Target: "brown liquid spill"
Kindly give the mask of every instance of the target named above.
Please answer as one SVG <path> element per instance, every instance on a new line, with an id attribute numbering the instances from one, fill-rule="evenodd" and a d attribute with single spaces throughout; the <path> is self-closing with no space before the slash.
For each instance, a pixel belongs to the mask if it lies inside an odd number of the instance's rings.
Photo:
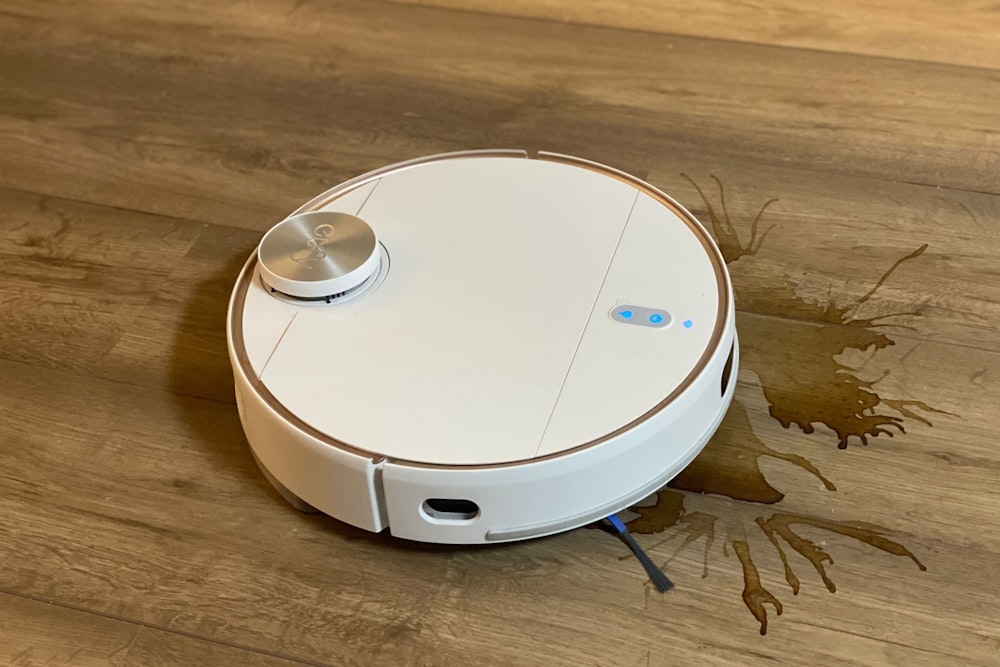
<path id="1" fill-rule="evenodd" d="M 760 623 L 760 634 L 765 636 L 767 629 L 767 614 L 764 604 L 770 604 L 775 608 L 776 614 L 780 616 L 783 611 L 782 603 L 763 587 L 758 570 L 751 560 L 749 544 L 741 540 L 733 541 L 733 548 L 742 566 L 744 581 L 744 588 L 742 592 L 742 598 L 746 606 Z"/>
<path id="2" fill-rule="evenodd" d="M 752 324 L 762 331 L 741 331 L 741 365 L 757 372 L 770 407 L 770 414 L 787 429 L 794 423 L 808 434 L 813 433 L 817 424 L 825 425 L 837 435 L 839 448 L 845 449 L 852 437 L 867 445 L 869 437 L 905 432 L 904 418 L 916 418 L 929 425 L 929 421 L 904 408 L 911 406 L 932 412 L 940 412 L 919 401 L 884 400 L 872 387 L 877 381 L 862 380 L 835 359 L 848 350 L 880 350 L 895 344 L 887 334 L 877 330 L 894 317 L 921 315 L 919 311 L 885 314 L 864 318 L 857 317 L 858 309 L 870 300 L 901 265 L 922 255 L 929 246 L 925 244 L 895 262 L 862 297 L 843 305 L 837 305 L 831 297 L 824 303 L 809 302 L 795 293 L 796 285 L 790 281 L 767 285 L 763 293 L 757 284 L 747 290 L 747 283 L 734 280 L 736 301 L 757 310 L 783 316 L 779 320 Z M 768 200 L 757 213 L 751 225 L 750 241 L 742 244 L 729 216 L 722 182 L 712 176 L 719 189 L 721 216 L 712 205 L 703 190 L 686 175 L 682 175 L 694 186 L 706 207 L 713 232 L 726 263 L 731 264 L 741 258 L 756 255 L 771 228 L 758 238 L 758 227 L 761 216 L 776 199 Z M 889 407 L 900 415 L 879 413 L 879 406 Z M 789 357 L 796 353 L 808 353 L 807 357 Z M 895 324 L 899 328 L 913 328 Z"/>
<path id="3" fill-rule="evenodd" d="M 672 526 L 676 525 L 684 513 L 683 507 L 684 497 L 681 493 L 674 492 L 667 490 L 661 490 L 656 495 L 656 503 L 650 506 L 633 506 L 629 511 L 639 514 L 638 518 L 629 521 L 628 525 L 630 532 L 644 534 L 658 533 Z"/>
<path id="4" fill-rule="evenodd" d="M 675 549 L 672 555 L 666 559 L 660 568 L 665 568 L 682 551 L 688 546 L 699 539 L 705 538 L 702 557 L 703 569 L 702 578 L 707 578 L 709 557 L 711 549 L 716 537 L 715 525 L 718 519 L 713 515 L 704 512 L 696 511 L 689 513 L 685 513 L 677 519 L 674 525 L 678 526 L 678 530 L 662 540 L 646 548 L 648 551 L 654 550 L 678 536 L 683 536 L 683 541 Z M 630 521 L 629 526 L 631 532 L 641 532 L 634 529 L 634 524 Z M 679 503 L 684 499 L 681 494 L 672 494 L 677 497 Z M 632 555 L 620 556 L 621 560 L 631 559 Z M 661 492 L 661 497 L 669 492 Z"/>
<path id="5" fill-rule="evenodd" d="M 920 316 L 919 310 L 860 318 L 857 310 L 871 299 L 901 265 L 925 253 L 926 244 L 896 261 L 861 298 L 841 306 L 828 297 L 824 303 L 813 303 L 796 294 L 794 284 L 788 281 L 751 290 L 734 279 L 735 298 L 742 307 L 779 317 L 750 318 L 741 325 L 741 367 L 753 371 L 758 377 L 772 417 L 788 429 L 793 423 L 809 435 L 821 424 L 835 433 L 839 449 L 846 449 L 852 437 L 867 445 L 870 437 L 904 432 L 907 418 L 931 426 L 930 420 L 913 410 L 946 414 L 921 401 L 884 398 L 874 388 L 878 381 L 859 378 L 857 372 L 836 360 L 848 350 L 876 352 L 896 344 L 882 328 L 895 316 Z M 789 462 L 817 477 L 830 492 L 837 489 L 805 456 L 777 451 L 760 440 L 753 431 L 744 405 L 734 401 L 720 430 L 691 465 L 659 492 L 653 504 L 629 508 L 639 516 L 628 523 L 630 531 L 648 535 L 676 527 L 672 534 L 649 548 L 654 549 L 677 537 L 684 537 L 667 562 L 699 538 L 705 537 L 703 577 L 707 575 L 709 551 L 716 538 L 717 516 L 703 512 L 685 512 L 686 493 L 715 494 L 750 503 L 775 504 L 785 496 L 767 481 L 760 467 L 761 458 L 770 457 Z M 884 536 L 885 529 L 848 522 L 835 522 L 787 513 L 778 513 L 753 519 L 782 559 L 786 579 L 795 595 L 801 587 L 779 539 L 810 561 L 829 591 L 837 591 L 824 566 L 833 561 L 829 553 L 791 529 L 794 524 L 808 525 L 857 540 L 893 555 L 911 558 L 922 571 L 927 568 L 904 546 Z M 777 199 L 768 200 L 752 220 L 749 241 L 744 246 L 730 218 L 721 181 L 712 176 L 719 189 L 720 211 L 713 207 L 700 187 L 684 174 L 704 201 L 714 234 L 727 265 L 756 254 L 773 227 L 759 235 L 760 218 Z M 763 586 L 742 527 L 738 539 L 731 534 L 721 545 L 726 557 L 730 541 L 743 569 L 744 584 L 742 599 L 766 635 L 768 604 L 781 614 L 782 603 Z"/>
<path id="6" fill-rule="evenodd" d="M 863 297 L 846 306 L 809 303 L 795 296 L 792 285 L 783 285 L 771 290 L 770 298 L 781 298 L 783 314 L 793 319 L 754 323 L 763 335 L 749 337 L 743 357 L 744 364 L 758 374 L 773 417 L 787 429 L 794 423 L 808 434 L 813 433 L 816 425 L 824 425 L 836 434 L 839 448 L 846 449 L 852 437 L 867 445 L 869 437 L 905 433 L 904 418 L 912 418 L 930 425 L 930 421 L 908 409 L 912 406 L 928 412 L 941 412 L 920 401 L 905 401 L 882 398 L 873 387 L 881 378 L 866 381 L 836 359 L 848 350 L 877 351 L 895 344 L 888 334 L 877 329 L 889 318 L 904 315 L 917 316 L 920 312 L 896 313 L 861 319 L 852 316 L 858 306 L 867 301 L 902 263 L 920 256 L 928 247 L 924 245 L 898 260 Z M 778 364 L 773 346 L 775 340 L 794 342 L 781 360 L 786 364 Z M 893 414 L 880 408 L 890 408 Z M 818 321 L 826 326 L 815 326 Z"/>
<path id="7" fill-rule="evenodd" d="M 725 202 L 724 188 L 717 177 L 711 176 L 718 186 L 722 211 L 722 216 L 718 215 L 701 188 L 687 174 L 681 174 L 697 191 L 706 207 L 717 244 L 727 265 L 746 255 L 755 255 L 760 248 L 766 236 L 774 228 L 770 228 L 758 238 L 758 226 L 760 218 L 769 206 L 779 200 L 775 198 L 768 200 L 760 209 L 752 222 L 750 239 L 746 246 L 741 245 L 738 233 L 732 223 Z"/>
<path id="8" fill-rule="evenodd" d="M 749 502 L 772 504 L 781 500 L 785 495 L 768 483 L 760 468 L 760 458 L 770 457 L 796 465 L 817 477 L 829 491 L 837 490 L 834 484 L 820 473 L 812 463 L 800 455 L 776 451 L 765 444 L 753 433 L 745 407 L 739 402 L 734 400 L 726 417 L 722 432 L 710 440 L 703 451 L 694 461 L 668 484 L 671 488 L 700 493 L 711 493 Z"/>
<path id="9" fill-rule="evenodd" d="M 797 534 L 791 529 L 791 525 L 796 523 L 815 527 L 848 536 L 891 554 L 910 557 L 923 572 L 926 568 L 913 553 L 900 544 L 885 537 L 881 534 L 885 530 L 788 514 L 780 513 L 767 518 L 757 517 L 755 520 L 777 551 L 783 563 L 786 579 L 795 594 L 799 592 L 800 583 L 790 567 L 784 550 L 777 539 L 778 535 L 797 552 L 810 561 L 830 592 L 836 592 L 836 586 L 828 576 L 823 563 L 833 563 L 832 556 L 815 543 Z"/>

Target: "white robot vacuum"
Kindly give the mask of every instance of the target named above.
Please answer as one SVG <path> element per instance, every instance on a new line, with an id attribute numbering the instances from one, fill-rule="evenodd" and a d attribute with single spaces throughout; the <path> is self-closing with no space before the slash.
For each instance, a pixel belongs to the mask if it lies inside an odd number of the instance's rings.
<path id="1" fill-rule="evenodd" d="M 295 508 L 318 510 L 354 526 L 411 540 L 453 544 L 496 543 L 538 537 L 579 527 L 618 512 L 662 487 L 692 461 L 716 430 L 731 401 L 738 360 L 733 293 L 723 258 L 706 230 L 679 204 L 645 182 L 603 165 L 570 156 L 518 151 L 472 151 L 423 158 L 375 170 L 323 193 L 268 230 L 241 272 L 229 305 L 227 331 L 239 413 L 252 452 L 269 481 Z"/>

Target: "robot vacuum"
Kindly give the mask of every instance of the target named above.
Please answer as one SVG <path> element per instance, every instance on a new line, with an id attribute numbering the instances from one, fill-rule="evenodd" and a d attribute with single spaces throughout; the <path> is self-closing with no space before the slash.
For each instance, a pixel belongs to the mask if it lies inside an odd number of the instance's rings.
<path id="1" fill-rule="evenodd" d="M 718 427 L 733 395 L 738 358 L 733 293 L 722 255 L 703 226 L 674 200 L 641 180 L 600 164 L 569 156 L 518 151 L 471 151 L 423 158 L 382 168 L 341 184 L 310 201 L 266 232 L 238 278 L 228 309 L 227 330 L 239 414 L 251 449 L 265 476 L 295 508 L 320 511 L 356 527 L 418 541 L 456 544 L 495 543 L 534 538 L 576 528 L 618 512 L 662 487 L 694 459 Z"/>

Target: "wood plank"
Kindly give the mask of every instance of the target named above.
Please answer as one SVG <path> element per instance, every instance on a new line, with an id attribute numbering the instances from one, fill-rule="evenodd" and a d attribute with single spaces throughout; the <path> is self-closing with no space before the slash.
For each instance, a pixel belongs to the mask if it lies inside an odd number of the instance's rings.
<path id="1" fill-rule="evenodd" d="M 234 403 L 233 378 L 228 356 L 225 325 L 228 302 L 239 272 L 261 238 L 258 232 L 206 224 L 186 255 L 175 264 L 166 285 L 136 314 L 135 318 L 94 372 L 102 376 L 145 386 L 168 387 L 177 394 L 202 397 L 229 403 Z"/>
<path id="2" fill-rule="evenodd" d="M 304 662 L 247 650 L 224 644 L 215 643 L 143 626 L 128 652 L 126 664 L 130 666 L 157 667 L 171 667 L 175 666 L 194 667 L 212 667 L 228 665 L 237 665 L 241 667 L 293 667 L 305 664 L 319 664 L 311 661 Z"/>
<path id="3" fill-rule="evenodd" d="M 254 3 L 138 3 L 37 4 L 17 0 L 0 22 L 8 94 L 0 106 L 0 185 L 184 218 L 263 229 L 305 199 L 350 176 L 395 160 L 436 152 L 486 146 L 543 148 L 607 161 L 643 176 L 657 155 L 705 155 L 971 190 L 997 191 L 992 174 L 1000 156 L 1000 84 L 992 72 L 804 51 L 791 60 L 784 49 L 647 34 L 631 34 L 626 41 L 618 31 L 404 6 L 352 2 L 294 5 L 283 0 Z M 36 32 L 45 39 L 21 39 Z"/>
<path id="4" fill-rule="evenodd" d="M 196 666 L 234 665 L 288 667 L 303 663 L 197 639 L 53 604 L 0 592 L 0 663 L 13 666 L 48 665 L 96 666 L 177 665 Z"/>
<path id="5" fill-rule="evenodd" d="M 123 665 L 130 648 L 140 630 L 139 625 L 94 615 L 0 592 L 0 664 L 16 666 L 39 665 L 59 665 L 88 666 Z"/>
<path id="6" fill-rule="evenodd" d="M 927 0 L 919 0 L 905 4 L 856 0 L 804 4 L 786 0 L 771 1 L 749 0 L 700 2 L 694 7 L 670 6 L 650 0 L 627 2 L 620 0 L 599 0 L 583 3 L 572 3 L 555 0 L 397 0 L 404 3 L 619 28 L 781 46 L 1000 69 L 1000 45 L 995 38 L 1000 31 L 1000 15 L 995 4 L 981 0 L 967 0 L 947 5 Z"/>
<path id="7" fill-rule="evenodd" d="M 164 285 L 174 265 L 185 255 L 201 229 L 200 224 L 10 190 L 0 190 L 4 213 L 0 220 L 0 276 L 6 289 L 0 292 L 0 325 L 4 333 L 0 354 L 5 358 L 90 372 L 142 309 Z"/>

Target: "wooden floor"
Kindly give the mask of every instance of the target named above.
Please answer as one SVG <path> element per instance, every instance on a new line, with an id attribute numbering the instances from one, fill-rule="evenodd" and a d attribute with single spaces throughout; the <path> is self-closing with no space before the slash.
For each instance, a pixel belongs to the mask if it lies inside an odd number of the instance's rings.
<path id="1" fill-rule="evenodd" d="M 836 665 L 1000 665 L 1000 81 L 1000 13 L 995 2 L 800 3 L 708 0 L 683 11 L 649 0 L 433 0 L 426 2 L 236 0 L 5 0 L 0 7 L 0 532 L 0 663 L 7 665 Z M 546 539 L 488 549 L 413 545 L 293 511 L 267 484 L 253 463 L 238 421 L 224 339 L 224 314 L 233 280 L 265 229 L 325 188 L 380 165 L 432 153 L 493 146 L 578 154 L 637 174 L 674 196 L 711 225 L 736 283 L 743 359 L 735 401 L 718 435 L 683 475 L 627 515 L 639 541 L 678 585 L 665 596 L 654 592 L 626 546 L 602 531 L 585 528 Z"/>

